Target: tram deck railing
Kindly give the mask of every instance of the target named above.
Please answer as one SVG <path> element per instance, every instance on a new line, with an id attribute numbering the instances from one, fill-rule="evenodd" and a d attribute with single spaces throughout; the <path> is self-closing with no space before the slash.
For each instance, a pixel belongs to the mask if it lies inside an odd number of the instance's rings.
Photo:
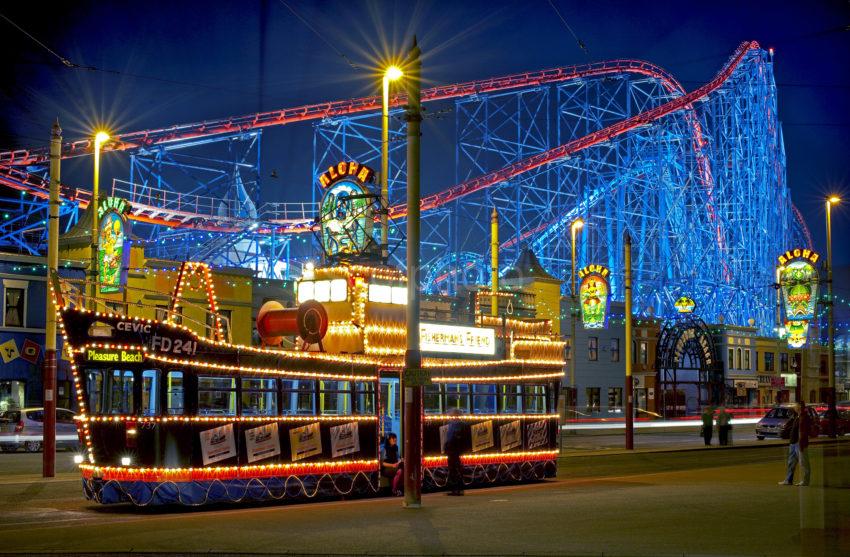
<path id="1" fill-rule="evenodd" d="M 165 295 L 161 291 L 138 287 L 122 286 L 123 300 L 117 300 L 106 295 L 91 295 L 92 284 L 98 290 L 104 283 L 84 279 L 77 279 L 59 278 L 63 298 L 68 306 L 122 315 L 129 317 L 147 317 L 152 313 L 157 320 L 186 326 L 204 338 L 215 338 L 214 325 L 197 320 L 181 311 L 173 311 L 170 303 L 165 307 L 144 302 L 142 298 L 146 294 L 161 297 Z M 222 323 L 226 341 L 231 342 L 231 328 L 229 318 L 218 312 L 212 312 L 206 307 L 181 298 L 180 308 L 193 308 L 205 315 L 218 317 Z M 127 301 L 126 296 L 130 291 L 141 294 L 136 301 Z M 165 294 L 171 303 L 173 299 L 172 294 Z"/>

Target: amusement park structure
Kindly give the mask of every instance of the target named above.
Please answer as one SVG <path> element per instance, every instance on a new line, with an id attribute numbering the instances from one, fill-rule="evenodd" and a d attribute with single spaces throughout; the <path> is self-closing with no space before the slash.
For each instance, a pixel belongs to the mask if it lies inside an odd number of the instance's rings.
<path id="1" fill-rule="evenodd" d="M 493 208 L 499 212 L 502 257 L 510 261 L 529 245 L 550 274 L 568 281 L 571 264 L 570 224 L 580 216 L 586 224 L 576 247 L 578 267 L 595 262 L 611 268 L 612 297 L 622 300 L 623 234 L 633 238 L 634 309 L 641 314 L 673 315 L 675 300 L 685 294 L 699 302 L 699 313 L 708 320 L 743 325 L 753 322 L 765 333 L 775 327 L 774 261 L 789 245 L 812 246 L 810 235 L 792 200 L 785 176 L 785 156 L 773 72 L 773 55 L 754 42 L 741 43 L 712 80 L 689 93 L 662 68 L 640 60 L 614 60 L 435 87 L 421 92 L 430 113 L 454 113 L 456 185 L 422 197 L 422 287 L 429 293 L 454 293 L 460 285 L 485 284 L 490 280 L 488 229 Z M 130 176 L 113 182 L 111 194 L 130 201 L 136 236 L 155 240 L 148 249 L 156 256 L 254 268 L 262 277 L 285 278 L 315 254 L 312 238 L 320 190 L 318 184 L 304 203 L 261 203 L 261 137 L 265 128 L 313 122 L 313 177 L 342 159 L 379 166 L 381 147 L 380 96 L 323 103 L 119 135 L 102 148 L 129 156 Z M 0 246 L 30 253 L 45 251 L 48 173 L 46 148 L 0 152 L 0 182 L 8 192 L 0 203 L 9 216 L 0 222 Z M 406 98 L 400 93 L 390 98 L 389 211 L 393 232 L 400 235 L 405 217 L 405 129 L 400 117 Z M 62 223 L 70 227 L 90 201 L 90 190 L 62 183 Z M 91 156 L 93 139 L 65 143 L 62 158 Z M 389 262 L 404 268 L 404 246 L 400 236 Z"/>

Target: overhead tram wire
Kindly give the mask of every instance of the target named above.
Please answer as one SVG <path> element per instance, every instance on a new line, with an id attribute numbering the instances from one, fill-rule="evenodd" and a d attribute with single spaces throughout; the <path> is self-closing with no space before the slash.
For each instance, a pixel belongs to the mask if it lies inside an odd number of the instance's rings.
<path id="1" fill-rule="evenodd" d="M 585 54 L 589 58 L 590 54 L 584 42 L 580 39 L 569 25 L 566 20 L 558 9 L 553 2 L 553 0 L 547 0 L 552 9 L 556 14 L 564 26 L 573 37 L 575 39 L 578 46 Z"/>
<path id="2" fill-rule="evenodd" d="M 337 47 L 333 44 L 313 26 L 311 25 L 309 21 L 297 12 L 284 0 L 277 0 L 300 21 L 314 34 L 348 64 L 353 69 L 360 70 L 365 69 L 356 64 Z"/>
<path id="3" fill-rule="evenodd" d="M 0 12 L 0 17 L 60 62 L 62 66 L 70 69 L 97 72 L 120 76 L 123 76 L 171 84 L 207 89 L 242 94 L 249 93 L 245 90 L 233 89 L 218 86 L 172 79 L 140 74 L 105 68 L 75 62 L 59 54 L 5 15 Z"/>

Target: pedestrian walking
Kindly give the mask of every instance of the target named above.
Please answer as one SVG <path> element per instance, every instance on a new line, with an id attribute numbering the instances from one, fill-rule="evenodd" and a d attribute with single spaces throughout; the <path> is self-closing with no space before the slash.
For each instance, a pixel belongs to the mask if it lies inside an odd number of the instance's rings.
<path id="1" fill-rule="evenodd" d="M 463 472 L 463 466 L 461 460 L 461 456 L 464 446 L 464 423 L 459 417 L 461 412 L 457 409 L 453 409 L 449 412 L 452 418 L 447 425 L 445 448 L 448 464 L 448 474 L 447 485 L 450 489 L 448 495 L 461 496 L 464 494 Z"/>
<path id="2" fill-rule="evenodd" d="M 702 435 L 706 446 L 710 446 L 713 435 L 713 407 L 709 406 L 706 406 L 703 411 L 702 416 Z"/>
<path id="3" fill-rule="evenodd" d="M 792 485 L 796 466 L 797 468 L 798 461 L 801 469 L 801 480 L 795 485 L 802 486 L 808 486 L 810 482 L 811 471 L 808 454 L 810 419 L 804 402 L 800 401 L 799 412 L 792 420 L 789 443 L 789 449 L 786 470 L 786 477 L 784 481 L 779 482 L 780 485 Z"/>
<path id="4" fill-rule="evenodd" d="M 719 444 L 722 446 L 728 446 L 730 443 L 730 435 L 732 428 L 731 421 L 732 417 L 731 414 L 726 411 L 725 407 L 720 407 L 717 418 L 717 422 L 719 438 Z"/>

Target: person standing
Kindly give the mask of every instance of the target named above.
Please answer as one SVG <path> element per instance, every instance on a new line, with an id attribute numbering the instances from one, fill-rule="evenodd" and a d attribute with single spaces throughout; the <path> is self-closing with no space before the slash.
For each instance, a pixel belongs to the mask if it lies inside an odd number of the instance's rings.
<path id="1" fill-rule="evenodd" d="M 801 400 L 799 408 L 799 412 L 792 420 L 789 442 L 789 450 L 786 468 L 786 477 L 784 481 L 779 482 L 780 485 L 792 485 L 795 471 L 798 461 L 801 469 L 801 480 L 795 485 L 802 486 L 808 486 L 810 482 L 810 477 L 811 473 L 808 453 L 810 422 L 810 418 L 805 403 Z"/>
<path id="2" fill-rule="evenodd" d="M 703 411 L 702 416 L 702 433 L 704 440 L 705 446 L 710 446 L 713 435 L 713 408 L 710 406 L 706 406 Z"/>
<path id="3" fill-rule="evenodd" d="M 719 436 L 719 444 L 722 446 L 729 446 L 730 434 L 732 428 L 731 421 L 732 416 L 725 409 L 725 407 L 720 407 L 717 419 L 718 432 Z"/>
<path id="4" fill-rule="evenodd" d="M 445 448 L 448 464 L 448 476 L 447 485 L 450 489 L 448 495 L 461 496 L 464 494 L 463 471 L 463 465 L 460 457 L 464 447 L 464 425 L 459 416 L 460 412 L 456 409 L 452 409 L 450 413 L 452 418 L 447 425 Z"/>

